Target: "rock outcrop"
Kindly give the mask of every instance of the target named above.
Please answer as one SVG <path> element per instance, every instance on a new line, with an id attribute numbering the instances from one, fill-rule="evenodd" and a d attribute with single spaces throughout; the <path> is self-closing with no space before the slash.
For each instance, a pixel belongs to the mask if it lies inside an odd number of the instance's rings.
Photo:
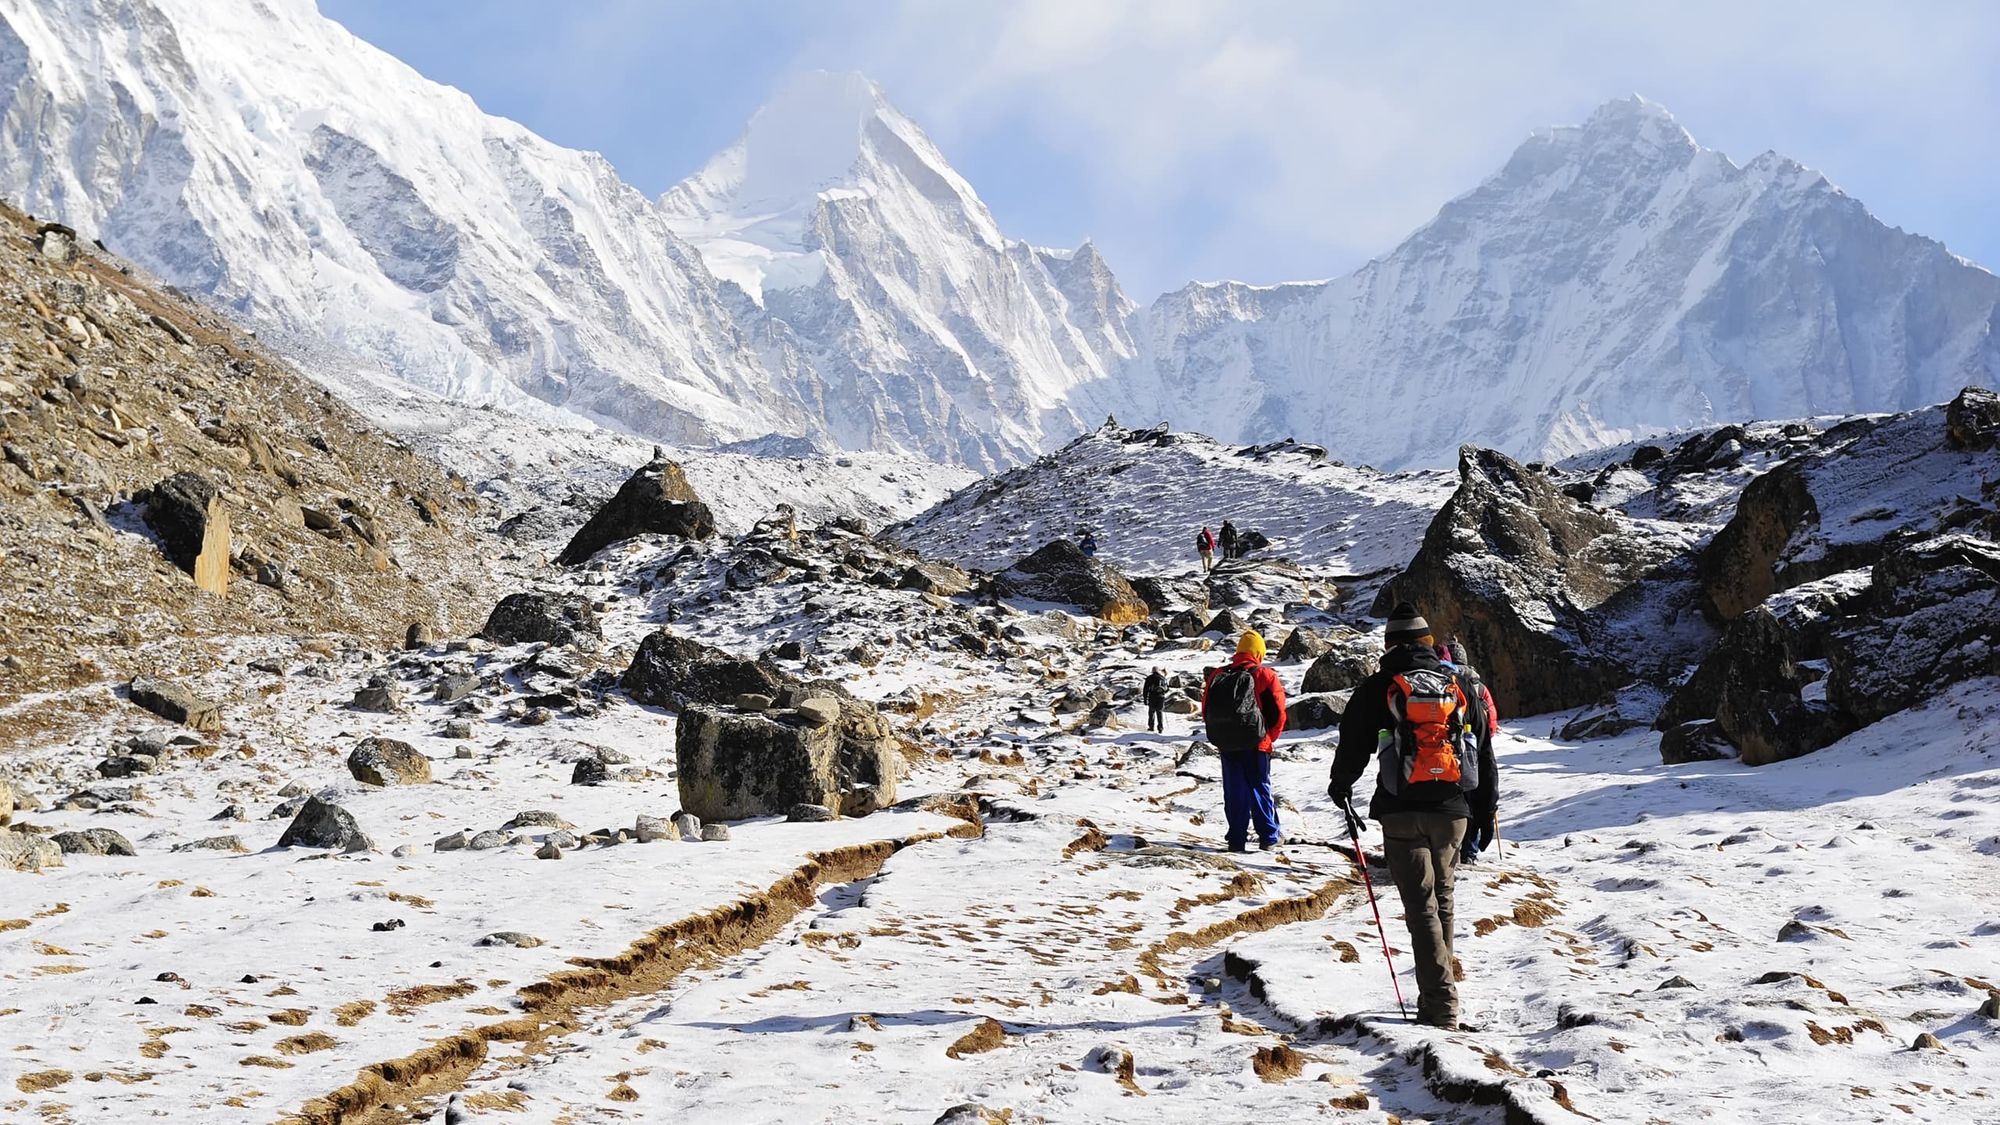
<path id="1" fill-rule="evenodd" d="M 493 609 L 481 632 L 482 636 L 496 644 L 541 643 L 564 645 L 593 642 L 601 636 L 601 628 L 588 601 L 579 595 L 522 592 L 506 596 Z"/>
<path id="2" fill-rule="evenodd" d="M 800 804 L 821 805 L 843 816 L 863 815 L 894 802 L 895 787 L 903 772 L 903 757 L 891 738 L 867 739 L 837 723 L 814 723 L 799 715 L 741 714 L 696 704 L 681 712 L 677 723 L 676 746 L 680 799 L 685 810 L 706 821 L 786 814 Z"/>
<path id="3" fill-rule="evenodd" d="M 230 574 L 231 535 L 230 520 L 218 489 L 208 479 L 195 472 L 181 472 L 165 479 L 138 497 L 146 524 L 158 538 L 167 557 L 176 567 L 189 574 L 200 589 L 226 596 Z"/>
<path id="4" fill-rule="evenodd" d="M 1150 614 L 1150 608 L 1122 573 L 1110 564 L 1086 556 L 1078 545 L 1066 539 L 1056 539 L 994 577 L 996 586 L 1005 595 L 1082 608 L 1085 612 L 1115 624 L 1129 624 L 1144 621 Z"/>
<path id="5" fill-rule="evenodd" d="M 1313 661 L 1304 675 L 1300 690 L 1306 693 L 1322 693 L 1349 690 L 1377 669 L 1380 653 L 1372 647 L 1359 644 L 1346 644 L 1332 647 Z"/>
<path id="6" fill-rule="evenodd" d="M 1697 533 L 1674 526 L 1642 525 L 1566 496 L 1555 479 L 1491 450 L 1466 447 L 1460 451 L 1460 486 L 1433 520 L 1410 566 L 1386 586 L 1374 606 L 1379 616 L 1397 601 L 1410 601 L 1427 617 L 1439 639 L 1461 641 L 1481 671 L 1503 714 L 1524 715 L 1590 704 L 1631 682 L 1684 666 L 1704 652 L 1713 635 L 1692 608 L 1696 592 L 1689 553 Z"/>
<path id="7" fill-rule="evenodd" d="M 297 846 L 335 849 L 347 852 L 372 850 L 373 845 L 350 813 L 342 806 L 314 797 L 308 797 L 277 843 L 280 848 Z"/>
<path id="8" fill-rule="evenodd" d="M 58 845 L 46 837 L 33 833 L 0 828 L 0 870 L 23 872 L 37 872 L 46 867 L 63 866 L 63 854 Z"/>
<path id="9" fill-rule="evenodd" d="M 689 483 L 680 465 L 656 449 L 653 461 L 637 470 L 610 500 L 579 529 L 556 560 L 561 565 L 575 565 L 586 561 L 605 546 L 643 534 L 659 534 L 699 540 L 715 534 L 714 516 Z"/>

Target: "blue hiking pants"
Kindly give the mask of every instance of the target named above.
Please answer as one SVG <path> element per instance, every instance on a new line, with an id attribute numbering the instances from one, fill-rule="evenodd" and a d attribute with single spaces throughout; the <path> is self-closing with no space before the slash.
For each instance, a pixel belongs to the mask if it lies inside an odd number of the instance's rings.
<path id="1" fill-rule="evenodd" d="M 1259 844 L 1271 844 L 1278 840 L 1280 832 L 1277 808 L 1270 784 L 1270 754 L 1255 750 L 1245 751 L 1226 751 L 1219 754 L 1227 830 L 1226 843 L 1233 847 L 1246 845 L 1249 822 L 1254 819 Z"/>

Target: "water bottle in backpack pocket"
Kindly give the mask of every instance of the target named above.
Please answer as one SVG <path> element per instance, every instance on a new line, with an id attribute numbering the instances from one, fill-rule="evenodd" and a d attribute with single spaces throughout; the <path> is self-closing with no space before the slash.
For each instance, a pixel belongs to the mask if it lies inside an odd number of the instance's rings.
<path id="1" fill-rule="evenodd" d="M 1389 794 L 1404 795 L 1414 786 L 1449 783 L 1468 793 L 1478 787 L 1477 760 L 1469 719 L 1469 703 L 1455 676 L 1445 670 L 1418 669 L 1396 675 L 1387 688 L 1387 700 L 1393 726 L 1378 737 L 1378 765 L 1381 785 Z"/>

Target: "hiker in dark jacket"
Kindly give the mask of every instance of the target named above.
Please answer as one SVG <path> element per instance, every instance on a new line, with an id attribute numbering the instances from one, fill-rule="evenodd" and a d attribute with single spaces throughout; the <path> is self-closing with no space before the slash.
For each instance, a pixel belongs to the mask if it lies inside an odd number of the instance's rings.
<path id="1" fill-rule="evenodd" d="M 1222 556 L 1225 560 L 1237 558 L 1238 533 L 1232 521 L 1226 520 L 1220 526 L 1219 541 L 1222 552 Z"/>
<path id="2" fill-rule="evenodd" d="M 1430 626 L 1411 604 L 1398 603 L 1388 622 L 1381 668 L 1356 686 L 1344 714 L 1327 793 L 1357 826 L 1351 791 L 1371 759 L 1378 759 L 1377 784 L 1368 813 L 1382 825 L 1384 853 L 1405 908 L 1419 985 L 1418 1022 L 1447 1029 L 1456 1028 L 1459 1014 L 1453 959 L 1453 880 L 1468 829 L 1490 841 L 1498 793 L 1490 722 L 1476 690 L 1469 699 L 1457 673 L 1445 667 L 1434 650 Z M 1402 772 L 1402 747 L 1417 741 L 1418 720 L 1439 715 L 1450 705 L 1464 731 L 1454 756 L 1458 779 L 1416 781 L 1382 774 Z M 1420 754 L 1418 760 L 1433 769 L 1437 759 Z M 1468 787 L 1464 778 L 1468 768 L 1476 782 Z M 1430 728 L 1441 732 L 1451 725 L 1443 722 Z"/>
<path id="3" fill-rule="evenodd" d="M 1281 843 L 1277 806 L 1270 785 L 1271 749 L 1286 723 L 1285 691 L 1276 674 L 1263 664 L 1267 648 L 1261 635 L 1251 629 L 1242 635 L 1231 663 L 1208 674 L 1201 709 L 1209 740 L 1216 746 L 1220 760 L 1227 830 L 1225 840 L 1231 852 L 1247 852 L 1248 829 L 1253 820 L 1261 848 L 1270 849 Z"/>
<path id="4" fill-rule="evenodd" d="M 1148 731 L 1153 732 L 1164 732 L 1164 705 L 1166 698 L 1166 683 L 1164 675 L 1158 667 L 1154 667 L 1144 682 L 1142 692 L 1148 715 Z"/>
<path id="5" fill-rule="evenodd" d="M 1443 665 L 1457 676 L 1469 699 L 1476 699 L 1486 718 L 1484 735 L 1486 753 L 1491 751 L 1491 739 L 1499 733 L 1499 718 L 1490 691 L 1467 657 L 1462 643 L 1455 637 L 1450 645 L 1439 643 L 1434 649 Z M 1478 855 L 1491 845 L 1497 834 L 1497 803 L 1489 824 L 1482 826 L 1475 822 L 1470 823 L 1461 852 L 1461 863 L 1476 863 Z"/>

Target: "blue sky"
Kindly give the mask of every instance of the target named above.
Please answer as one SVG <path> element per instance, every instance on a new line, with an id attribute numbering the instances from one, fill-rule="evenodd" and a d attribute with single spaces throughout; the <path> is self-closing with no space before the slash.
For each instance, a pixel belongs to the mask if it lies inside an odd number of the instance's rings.
<path id="1" fill-rule="evenodd" d="M 1193 279 L 1235 278 L 1259 283 L 1337 275 L 1382 252 L 1500 164 L 1532 128 L 1580 121 L 1601 101 L 1635 91 L 1667 106 L 1701 142 L 1741 161 L 1772 148 L 1820 170 L 1890 223 L 1934 237 L 1988 268 L 2000 268 L 2000 2 L 1932 0 L 1920 5 L 1774 0 L 1617 4 L 1562 0 L 1534 4 L 1438 3 L 1413 16 L 1391 5 L 1312 0 L 799 0 L 320 0 L 321 10 L 369 41 L 562 145 L 601 151 L 640 189 L 658 194 L 729 142 L 772 90 L 800 68 L 860 69 L 927 130 L 1013 236 L 1062 247 L 1092 236 L 1136 300 Z"/>

